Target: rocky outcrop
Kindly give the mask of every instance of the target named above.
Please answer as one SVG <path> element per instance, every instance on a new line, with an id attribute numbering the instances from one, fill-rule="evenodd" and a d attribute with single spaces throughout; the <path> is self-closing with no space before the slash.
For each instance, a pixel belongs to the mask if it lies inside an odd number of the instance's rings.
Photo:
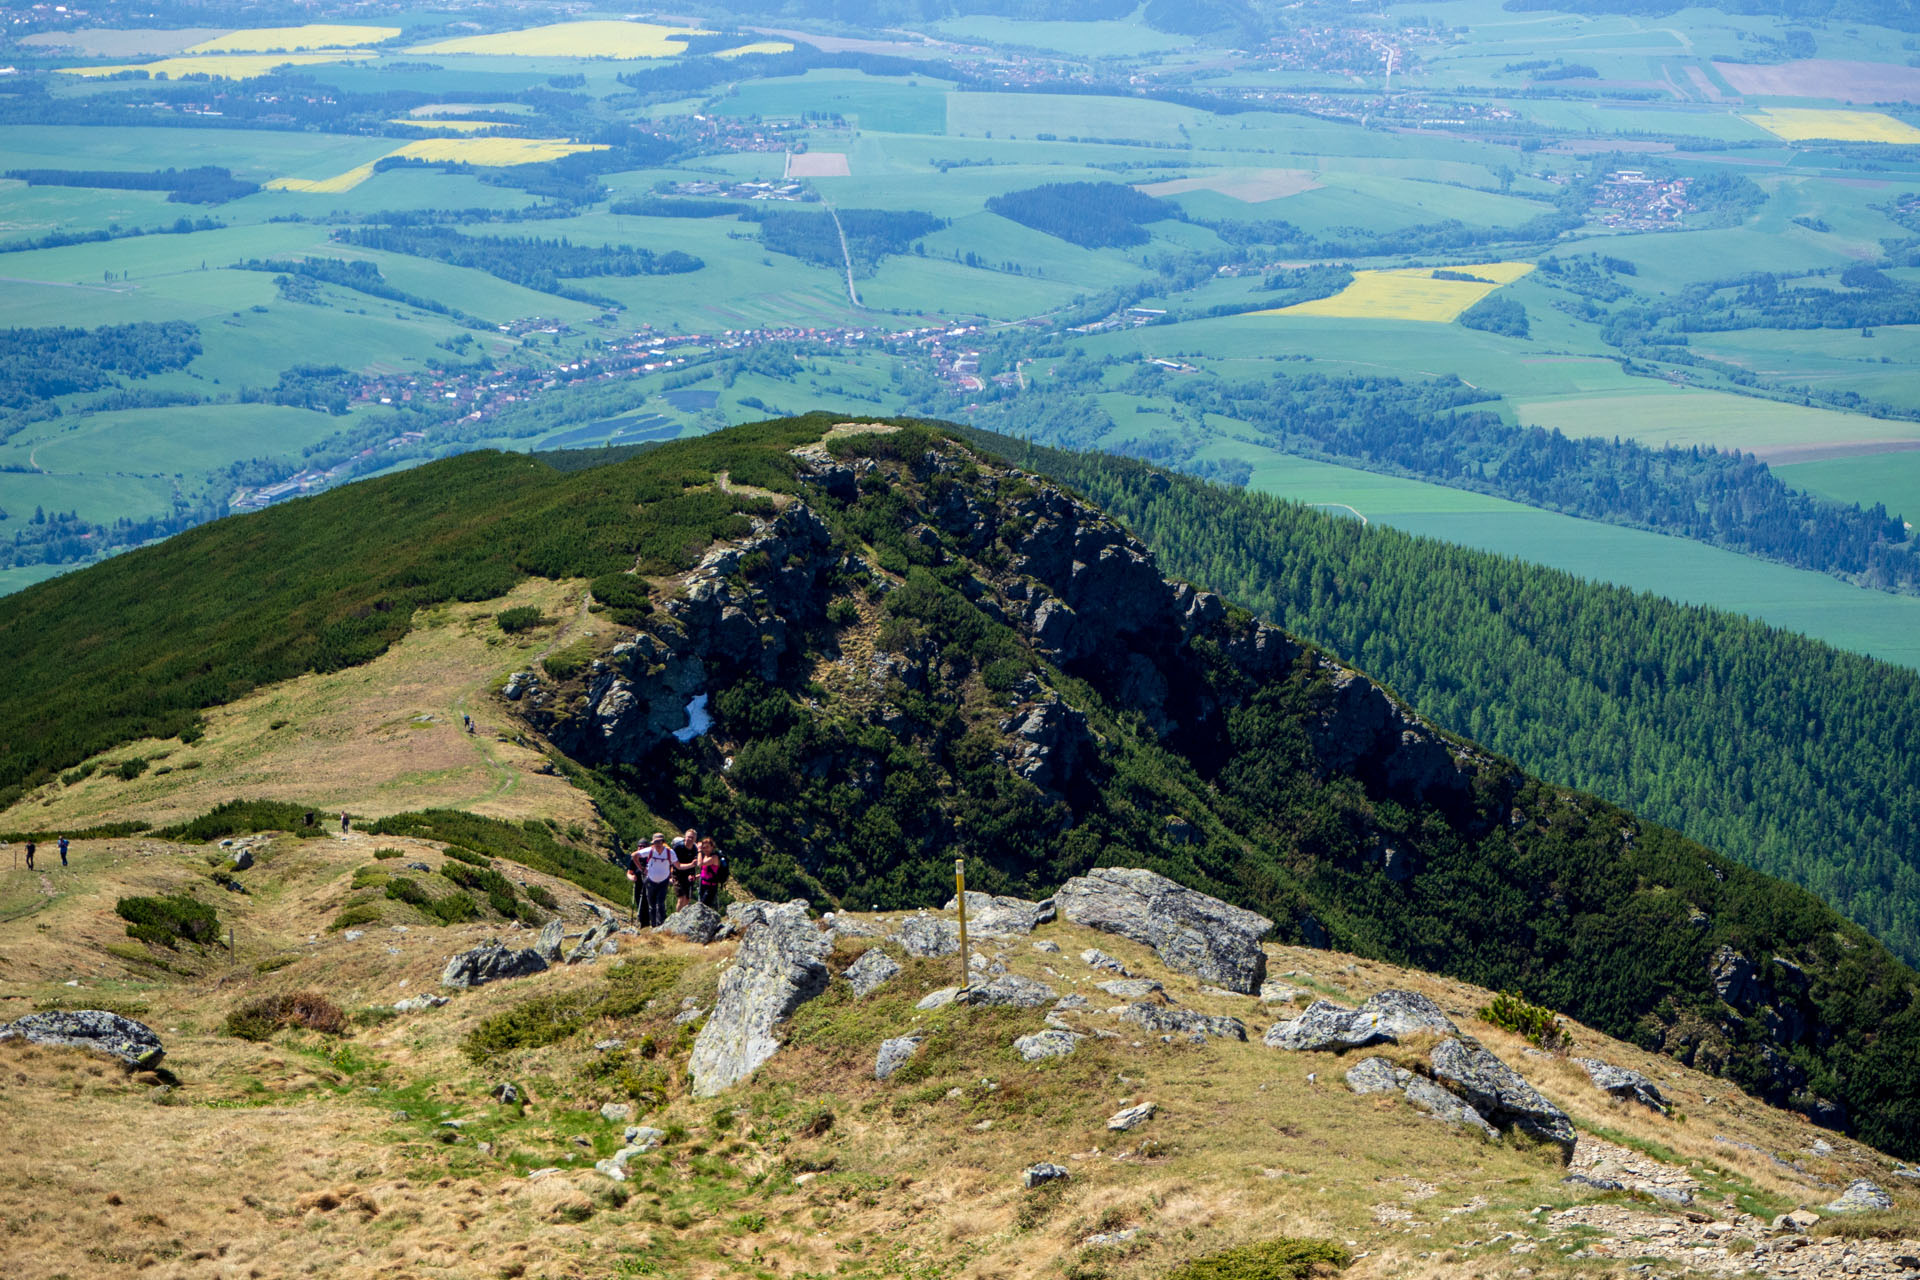
<path id="1" fill-rule="evenodd" d="M 700 944 L 710 943 L 719 936 L 725 922 L 720 913 L 702 903 L 693 903 L 673 913 L 660 926 L 661 930 Z"/>
<path id="2" fill-rule="evenodd" d="M 1131 979 L 1116 979 L 1095 984 L 1097 989 L 1109 995 L 1128 1000 L 1140 1000 L 1164 992 L 1164 986 L 1157 981 L 1149 979 L 1129 978 Z"/>
<path id="3" fill-rule="evenodd" d="M 891 937 L 911 956 L 923 958 L 935 958 L 957 954 L 959 949 L 958 922 L 927 915 L 916 915 L 906 919 Z"/>
<path id="4" fill-rule="evenodd" d="M 491 940 L 486 944 L 454 956 L 446 963 L 441 980 L 443 986 L 461 989 L 475 987 L 498 980 L 526 976 L 547 970 L 549 963 L 538 951 L 509 949 L 497 940 Z"/>
<path id="5" fill-rule="evenodd" d="M 1057 993 L 1046 984 L 1014 974 L 1005 974 L 983 984 L 972 986 L 954 996 L 954 1003 L 978 1006 L 1037 1008 L 1057 998 Z"/>
<path id="6" fill-rule="evenodd" d="M 1443 1035 L 1458 1035 L 1458 1029 L 1430 999 L 1410 991 L 1392 990 L 1380 992 L 1354 1010 L 1326 1000 L 1316 1000 L 1295 1018 L 1278 1022 L 1266 1033 L 1263 1042 L 1270 1047 L 1299 1051 L 1342 1051 L 1390 1041 L 1421 1032 Z"/>
<path id="7" fill-rule="evenodd" d="M 920 1034 L 914 1033 L 907 1036 L 888 1039 L 882 1042 L 876 1058 L 874 1073 L 876 1080 L 887 1080 L 916 1053 L 922 1041 Z"/>
<path id="8" fill-rule="evenodd" d="M 1054 1028 L 1019 1037 L 1013 1043 L 1014 1048 L 1025 1061 L 1035 1061 L 1072 1054 L 1084 1036 L 1064 1029 Z"/>
<path id="9" fill-rule="evenodd" d="M 1469 1104 L 1432 1081 L 1379 1057 L 1368 1057 L 1345 1073 L 1346 1085 L 1357 1094 L 1399 1094 L 1418 1109 L 1448 1124 L 1469 1129 L 1489 1138 L 1497 1137 L 1497 1131 Z"/>
<path id="10" fill-rule="evenodd" d="M 1246 1041 L 1245 1025 L 1237 1018 L 1202 1014 L 1186 1008 L 1143 1001 L 1128 1006 L 1121 1014 L 1121 1019 L 1154 1034 L 1189 1036 L 1197 1043 L 1209 1037 Z"/>
<path id="11" fill-rule="evenodd" d="M 842 973 L 856 995 L 865 998 L 900 972 L 901 966 L 884 951 L 876 947 L 865 952 Z"/>
<path id="12" fill-rule="evenodd" d="M 544 924 L 538 934 L 533 950 L 550 965 L 561 962 L 564 943 L 564 922 L 557 917 Z"/>
<path id="13" fill-rule="evenodd" d="M 1843 1213 L 1884 1212 L 1894 1208 L 1894 1202 L 1884 1189 L 1868 1179 L 1856 1179 L 1850 1183 L 1844 1192 L 1832 1202 L 1824 1206 L 1828 1213 Z"/>
<path id="14" fill-rule="evenodd" d="M 1049 1162 L 1041 1162 L 1024 1169 L 1022 1176 L 1023 1184 L 1028 1190 L 1048 1183 L 1066 1180 L 1070 1177 L 1069 1171 L 1063 1166 Z"/>
<path id="15" fill-rule="evenodd" d="M 1666 1100 L 1655 1083 L 1643 1074 L 1594 1059 L 1574 1057 L 1573 1061 L 1587 1072 L 1595 1087 L 1617 1098 L 1639 1102 L 1648 1107 L 1665 1115 L 1668 1110 Z"/>
<path id="16" fill-rule="evenodd" d="M 104 1010 L 56 1010 L 28 1014 L 0 1026 L 0 1041 L 19 1038 L 36 1045 L 77 1048 L 117 1059 L 130 1068 L 154 1068 L 166 1053 L 156 1033 L 138 1021 Z"/>
<path id="17" fill-rule="evenodd" d="M 1060 791 L 1086 758 L 1091 756 L 1095 746 L 1085 715 L 1053 697 L 1028 708 L 1018 715 L 1002 721 L 998 727 L 1015 740 L 1014 758 L 1009 762 L 1013 772 L 1044 790 Z"/>
<path id="18" fill-rule="evenodd" d="M 1477 1111 L 1493 1123 L 1512 1126 L 1533 1137 L 1560 1147 L 1564 1156 L 1571 1156 L 1575 1139 L 1573 1126 L 1568 1116 L 1478 1042 L 1464 1037 L 1441 1041 L 1432 1051 L 1431 1060 L 1435 1080 L 1474 1106 Z"/>
<path id="19" fill-rule="evenodd" d="M 617 921 L 609 917 L 600 920 L 591 926 L 565 957 L 566 964 L 590 963 L 604 955 L 617 954 L 617 944 L 614 939 L 619 927 Z"/>
<path id="20" fill-rule="evenodd" d="M 1750 1012 L 1769 1001 L 1772 993 L 1760 979 L 1752 962 L 1730 946 L 1721 945 L 1708 960 L 1708 971 L 1715 990 L 1722 1000 L 1741 1012 Z"/>
<path id="21" fill-rule="evenodd" d="M 696 1040 L 689 1064 L 695 1097 L 712 1097 L 749 1076 L 781 1047 L 773 1032 L 800 1004 L 824 991 L 831 975 L 823 958 L 831 945 L 831 936 L 817 928 L 807 915 L 807 902 L 797 899 L 785 904 L 753 903 L 738 916 L 744 934 L 732 967 L 721 977 L 716 1002 Z"/>
<path id="22" fill-rule="evenodd" d="M 1265 977 L 1266 960 L 1258 942 L 1272 929 L 1272 920 L 1186 887 L 1156 873 L 1140 869 L 1102 868 L 1071 880 L 1056 893 L 1054 900 L 1063 919 L 1111 932 L 1152 947 L 1169 968 L 1239 993 L 1256 993 Z"/>
<path id="23" fill-rule="evenodd" d="M 1037 927 L 1055 919 L 1055 907 L 1053 899 L 1035 902 L 1009 896 L 997 896 L 969 890 L 966 895 L 968 929 L 970 936 L 992 937 L 1001 936 L 1023 936 L 1029 934 Z M 957 899 L 949 899 L 944 909 L 949 912 L 957 911 Z"/>
<path id="24" fill-rule="evenodd" d="M 1316 753 L 1324 767 L 1335 773 L 1353 773 L 1378 784 L 1396 797 L 1415 803 L 1460 801 L 1469 795 L 1472 783 L 1471 760 L 1457 756 L 1434 729 L 1365 676 L 1325 659 L 1321 662 L 1328 675 L 1327 693 L 1311 730 Z"/>

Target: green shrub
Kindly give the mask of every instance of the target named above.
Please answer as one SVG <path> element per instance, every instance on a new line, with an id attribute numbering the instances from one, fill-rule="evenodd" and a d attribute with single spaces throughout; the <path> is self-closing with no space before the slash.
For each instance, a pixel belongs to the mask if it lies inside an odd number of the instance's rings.
<path id="1" fill-rule="evenodd" d="M 464 893 L 454 892 L 432 900 L 425 905 L 425 910 L 444 924 L 454 924 L 476 919 L 480 909 L 473 899 Z"/>
<path id="2" fill-rule="evenodd" d="M 184 895 L 157 897 L 131 897 L 119 899 L 115 912 L 129 922 L 127 934 L 140 940 L 172 948 L 180 940 L 203 945 L 217 941 L 219 930 L 217 915 L 214 907 Z"/>
<path id="3" fill-rule="evenodd" d="M 847 626 L 859 621 L 859 610 L 851 599 L 840 597 L 831 601 L 826 608 L 826 618 L 836 626 Z"/>
<path id="4" fill-rule="evenodd" d="M 519 634 L 544 624 L 547 620 L 539 608 L 535 606 L 528 605 L 509 608 L 500 612 L 495 619 L 500 630 L 508 634 Z"/>
<path id="5" fill-rule="evenodd" d="M 475 867 L 488 868 L 492 865 L 491 860 L 479 853 L 458 846 L 450 845 L 443 850 L 445 856 Z"/>
<path id="6" fill-rule="evenodd" d="M 1344 1269 L 1352 1264 L 1353 1256 L 1349 1250 L 1334 1241 L 1283 1237 L 1194 1259 L 1168 1273 L 1166 1280 L 1300 1280 Z"/>
<path id="7" fill-rule="evenodd" d="M 60 782 L 66 786 L 73 786 L 84 780 L 95 772 L 97 765 L 93 763 L 88 763 L 61 775 Z"/>
<path id="8" fill-rule="evenodd" d="M 618 573 L 594 578 L 589 587 L 597 609 L 604 612 L 615 621 L 626 626 L 637 626 L 653 609 L 646 580 L 630 574 Z"/>
<path id="9" fill-rule="evenodd" d="M 396 859 L 404 856 L 401 850 L 389 847 L 375 850 L 372 856 L 377 860 L 387 860 Z"/>
<path id="10" fill-rule="evenodd" d="M 218 806 L 206 814 L 157 832 L 161 838 L 175 841 L 204 843 L 236 835 L 264 831 L 285 831 L 303 838 L 321 837 L 328 833 L 324 815 L 309 806 L 288 802 L 234 799 Z M 310 827 L 305 821 L 309 813 L 315 814 L 315 822 Z"/>
<path id="11" fill-rule="evenodd" d="M 488 898 L 489 904 L 495 911 L 510 918 L 520 915 L 520 908 L 512 882 L 492 869 L 464 865 L 448 864 L 442 868 L 442 875 L 462 887 L 482 893 Z"/>
<path id="12" fill-rule="evenodd" d="M 476 1064 L 506 1052 L 543 1047 L 560 1041 L 597 1018 L 633 1018 L 645 1012 L 647 1005 L 673 986 L 690 962 L 690 958 L 663 956 L 637 956 L 615 965 L 602 985 L 588 990 L 535 998 L 483 1020 L 463 1041 L 463 1052 Z"/>
<path id="13" fill-rule="evenodd" d="M 293 993 L 263 997 L 250 1001 L 231 1013 L 225 1023 L 226 1035 L 261 1042 L 285 1026 L 298 1026 L 328 1035 L 343 1035 L 348 1029 L 347 1015 L 325 995 L 314 991 L 300 991 Z"/>
<path id="14" fill-rule="evenodd" d="M 121 780 L 131 781 L 141 775 L 148 767 L 148 762 L 140 757 L 123 761 L 115 767 L 114 771 Z"/>
<path id="15" fill-rule="evenodd" d="M 1560 1051 L 1570 1046 L 1572 1040 L 1560 1025 L 1557 1015 L 1550 1009 L 1529 1003 L 1517 992 L 1504 992 L 1495 996 L 1490 1003 L 1477 1011 L 1479 1017 L 1490 1024 L 1518 1035 L 1549 1051 Z"/>
<path id="16" fill-rule="evenodd" d="M 401 876 L 393 876 L 387 884 L 385 892 L 387 897 L 407 904 L 424 908 L 431 900 L 426 891 L 412 878 Z"/>
<path id="17" fill-rule="evenodd" d="M 557 910 L 559 906 L 558 899 L 547 889 L 538 885 L 526 886 L 525 892 L 528 898 L 535 904 L 549 911 Z"/>
<path id="18" fill-rule="evenodd" d="M 541 664 L 553 679 L 564 682 L 577 676 L 586 670 L 596 656 L 592 639 L 584 639 L 544 657 Z"/>
<path id="19" fill-rule="evenodd" d="M 392 878 L 386 870 L 377 866 L 364 866 L 356 870 L 350 883 L 351 889 L 384 888 Z"/>
<path id="20" fill-rule="evenodd" d="M 531 820 L 518 824 L 453 810 L 431 810 L 393 815 L 366 828 L 371 834 L 407 836 L 455 844 L 565 879 L 617 902 L 628 898 L 631 889 L 622 872 L 600 856 L 560 843 L 545 824 Z"/>
<path id="21" fill-rule="evenodd" d="M 328 931 L 336 932 L 349 928 L 378 921 L 381 914 L 378 905 L 372 901 L 348 905 L 327 925 Z"/>

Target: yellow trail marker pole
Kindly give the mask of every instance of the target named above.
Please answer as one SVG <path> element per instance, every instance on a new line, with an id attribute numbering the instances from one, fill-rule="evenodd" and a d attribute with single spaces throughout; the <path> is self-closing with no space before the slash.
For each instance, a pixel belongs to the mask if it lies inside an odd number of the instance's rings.
<path id="1" fill-rule="evenodd" d="M 959 952 L 962 974 L 961 991 L 967 991 L 970 985 L 969 950 L 967 939 L 964 862 L 964 858 L 955 858 L 956 900 L 958 910 L 958 928 Z"/>

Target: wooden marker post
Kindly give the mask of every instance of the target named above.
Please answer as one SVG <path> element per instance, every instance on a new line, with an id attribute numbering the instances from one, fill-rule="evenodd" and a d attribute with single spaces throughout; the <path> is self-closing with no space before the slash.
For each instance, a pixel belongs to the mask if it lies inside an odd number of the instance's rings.
<path id="1" fill-rule="evenodd" d="M 964 863 L 964 858 L 955 858 L 956 902 L 958 910 L 958 927 L 959 953 L 962 973 L 961 992 L 968 991 L 970 984 L 970 956 L 967 938 Z"/>

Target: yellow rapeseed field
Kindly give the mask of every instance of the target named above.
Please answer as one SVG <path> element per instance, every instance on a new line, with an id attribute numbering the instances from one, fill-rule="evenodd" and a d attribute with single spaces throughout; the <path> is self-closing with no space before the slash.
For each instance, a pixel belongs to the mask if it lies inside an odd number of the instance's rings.
<path id="1" fill-rule="evenodd" d="M 433 54 L 472 54 L 631 59 L 675 57 L 684 53 L 684 43 L 674 37 L 714 34 L 704 30 L 625 21 L 599 20 L 553 24 L 515 31 L 434 41 L 412 48 L 409 52 Z"/>
<path id="2" fill-rule="evenodd" d="M 181 78 L 189 75 L 202 74 L 221 79 L 239 80 L 267 75 L 275 68 L 290 65 L 300 66 L 366 60 L 369 54 L 333 53 L 232 55 L 205 55 L 174 57 L 138 64 L 58 68 L 62 73 L 92 78 L 109 76 L 126 71 L 144 71 L 155 77 Z"/>
<path id="3" fill-rule="evenodd" d="M 761 41 L 718 52 L 714 56 L 721 58 L 731 58 L 754 54 L 774 54 L 791 52 L 794 48 L 790 43 L 779 41 Z"/>
<path id="4" fill-rule="evenodd" d="M 1823 140 L 1909 144 L 1920 143 L 1920 129 L 1880 112 L 1846 110 L 1777 108 L 1750 113 L 1747 118 L 1764 129 L 1787 141 Z"/>
<path id="5" fill-rule="evenodd" d="M 432 162 L 447 161 L 501 167 L 543 162 L 586 151 L 607 149 L 600 144 L 582 144 L 550 139 L 505 138 L 445 138 L 414 141 L 395 149 L 380 159 L 398 157 Z M 278 178 L 266 184 L 269 189 L 322 194 L 341 194 L 373 176 L 378 159 L 325 179 Z"/>
<path id="6" fill-rule="evenodd" d="M 1531 263 L 1506 262 L 1439 268 L 1410 268 L 1356 271 L 1354 281 L 1340 293 L 1333 296 L 1261 313 L 1349 318 L 1392 319 L 1447 323 L 1502 285 L 1514 282 L 1534 269 Z M 1435 269 L 1479 277 L 1473 281 L 1434 279 Z"/>
<path id="7" fill-rule="evenodd" d="M 379 43 L 399 35 L 402 29 L 393 27 L 325 24 L 311 24 L 302 26 L 241 29 L 187 48 L 185 54 L 290 52 L 304 50 L 352 48 Z"/>

